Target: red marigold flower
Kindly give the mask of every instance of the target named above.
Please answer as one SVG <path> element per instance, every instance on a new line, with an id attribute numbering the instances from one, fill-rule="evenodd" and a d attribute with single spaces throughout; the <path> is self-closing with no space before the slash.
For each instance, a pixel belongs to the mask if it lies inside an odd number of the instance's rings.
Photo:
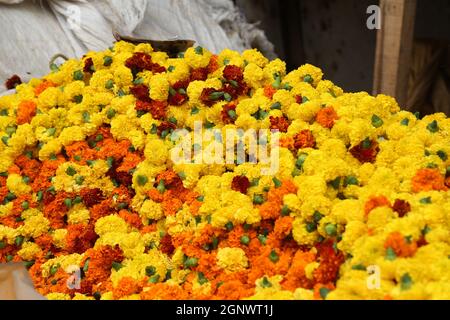
<path id="1" fill-rule="evenodd" d="M 338 118 L 338 116 L 336 112 L 333 107 L 327 107 L 320 109 L 317 114 L 315 119 L 319 124 L 325 128 L 332 128 L 335 122 Z"/>
<path id="2" fill-rule="evenodd" d="M 154 101 L 148 102 L 137 100 L 136 102 L 135 109 L 138 111 L 145 111 L 150 112 L 153 118 L 159 120 L 165 119 L 166 113 L 167 102 L 159 101 Z"/>
<path id="3" fill-rule="evenodd" d="M 353 147 L 349 150 L 353 157 L 357 158 L 361 163 L 365 163 L 368 162 L 373 163 L 376 159 L 376 157 L 379 151 L 379 147 L 377 142 L 372 140 L 366 140 Z"/>
<path id="4" fill-rule="evenodd" d="M 134 86 L 130 88 L 130 91 L 138 100 L 146 102 L 151 102 L 151 100 L 149 94 L 149 89 L 146 85 L 142 84 L 137 84 L 139 85 L 134 85 Z"/>
<path id="5" fill-rule="evenodd" d="M 239 67 L 234 65 L 228 65 L 224 68 L 223 73 L 223 75 L 226 80 L 231 81 L 242 82 L 244 78 L 242 68 Z"/>
<path id="6" fill-rule="evenodd" d="M 301 131 L 294 136 L 294 146 L 297 150 L 303 148 L 313 148 L 315 145 L 315 139 L 311 131 L 307 129 Z"/>
<path id="7" fill-rule="evenodd" d="M 151 56 L 145 53 L 141 52 L 135 52 L 132 57 L 126 60 L 125 65 L 127 67 L 131 69 L 135 72 L 140 72 L 144 70 L 148 70 L 153 72 L 154 73 L 159 73 L 164 72 L 166 71 L 165 67 L 161 66 L 157 63 L 153 63 L 152 60 Z"/>
<path id="8" fill-rule="evenodd" d="M 301 104 L 303 101 L 303 97 L 300 95 L 296 95 L 295 100 L 296 98 L 296 103 Z"/>
<path id="9" fill-rule="evenodd" d="M 398 216 L 401 217 L 405 216 L 411 209 L 411 208 L 410 204 L 406 201 L 401 199 L 396 199 L 393 206 L 393 210 L 398 213 Z"/>
<path id="10" fill-rule="evenodd" d="M 250 183 L 249 179 L 245 176 L 235 176 L 232 181 L 231 188 L 233 190 L 238 191 L 244 194 L 246 194 L 248 187 L 249 189 Z"/>
<path id="11" fill-rule="evenodd" d="M 224 105 L 222 109 L 221 114 L 222 121 L 226 124 L 234 123 L 234 120 L 235 122 L 237 116 L 235 111 L 236 109 L 236 105 L 231 103 L 227 103 L 229 104 Z"/>
<path id="12" fill-rule="evenodd" d="M 191 72 L 190 81 L 195 81 L 197 80 L 204 81 L 207 79 L 208 75 L 208 68 L 196 68 L 198 69 L 193 69 Z"/>
<path id="13" fill-rule="evenodd" d="M 208 106 L 212 106 L 215 103 L 220 100 L 223 100 L 223 91 L 221 96 L 220 93 L 219 95 L 220 91 L 218 91 L 214 88 L 204 88 L 200 96 L 200 100 L 206 105 Z M 217 94 L 217 98 L 216 96 Z"/>
<path id="14" fill-rule="evenodd" d="M 160 251 L 166 254 L 171 254 L 174 252 L 175 248 L 172 242 L 172 238 L 169 234 L 165 234 L 160 240 Z"/>
<path id="15" fill-rule="evenodd" d="M 217 55 L 213 55 L 211 58 L 207 67 L 208 69 L 208 73 L 212 73 L 219 69 L 218 57 Z"/>
<path id="16" fill-rule="evenodd" d="M 13 75 L 13 76 L 6 80 L 5 85 L 6 89 L 9 90 L 13 89 L 18 85 L 22 83 L 22 82 L 21 78 L 17 75 Z"/>
<path id="17" fill-rule="evenodd" d="M 289 126 L 289 122 L 288 121 L 284 116 L 282 117 L 276 117 L 270 116 L 270 129 L 276 129 L 280 131 L 281 132 L 287 132 Z"/>
<path id="18" fill-rule="evenodd" d="M 443 191 L 447 190 L 445 183 L 445 179 L 443 175 L 436 169 L 424 168 L 417 171 L 416 175 L 412 179 L 412 192 L 429 191 L 434 190 L 438 191 L 443 190 Z"/>
<path id="19" fill-rule="evenodd" d="M 157 133 L 160 137 L 164 131 L 165 132 L 166 132 L 176 128 L 176 125 L 168 121 L 162 121 L 158 127 L 157 128 Z"/>
<path id="20" fill-rule="evenodd" d="M 85 60 L 84 63 L 83 71 L 87 73 L 92 73 L 94 72 L 93 68 L 94 64 L 92 58 L 89 58 Z"/>
<path id="21" fill-rule="evenodd" d="M 103 194 L 101 189 L 97 188 L 90 189 L 88 188 L 83 188 L 80 193 L 81 196 L 84 204 L 87 208 L 91 207 L 96 204 L 100 203 L 104 198 Z"/>

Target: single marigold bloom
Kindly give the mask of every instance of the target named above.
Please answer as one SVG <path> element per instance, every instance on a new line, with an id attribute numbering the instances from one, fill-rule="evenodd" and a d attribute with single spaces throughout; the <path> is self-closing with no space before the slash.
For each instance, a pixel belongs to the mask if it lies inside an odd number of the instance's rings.
<path id="1" fill-rule="evenodd" d="M 279 146 L 282 147 L 286 148 L 290 150 L 295 150 L 294 145 L 294 141 L 293 137 L 287 136 L 283 137 L 282 136 L 279 140 Z"/>
<path id="2" fill-rule="evenodd" d="M 238 83 L 243 81 L 244 77 L 242 68 L 239 67 L 234 65 L 226 65 L 223 71 L 223 75 L 226 80 L 230 81 L 230 80 L 238 82 Z"/>
<path id="3" fill-rule="evenodd" d="M 406 201 L 401 199 L 396 199 L 393 206 L 393 210 L 398 213 L 398 216 L 401 217 L 405 216 L 411 209 L 410 203 Z"/>
<path id="4" fill-rule="evenodd" d="M 221 115 L 222 121 L 226 124 L 234 123 L 236 119 L 236 114 L 235 109 L 236 111 L 236 105 L 232 103 L 228 103 L 222 107 Z"/>
<path id="5" fill-rule="evenodd" d="M 101 189 L 97 188 L 90 189 L 88 188 L 85 188 L 81 189 L 80 193 L 82 200 L 86 207 L 90 208 L 91 207 L 99 203 L 104 200 L 104 197 Z"/>
<path id="6" fill-rule="evenodd" d="M 119 280 L 117 287 L 113 287 L 113 295 L 115 299 L 119 299 L 130 295 L 140 293 L 143 287 L 144 283 L 143 281 L 138 281 L 134 279 L 131 277 L 125 276 Z"/>
<path id="7" fill-rule="evenodd" d="M 93 69 L 94 65 L 92 58 L 88 58 L 84 61 L 84 65 L 83 70 L 85 73 L 90 73 L 92 74 L 95 70 Z"/>
<path id="8" fill-rule="evenodd" d="M 94 230 L 94 226 L 92 225 L 77 224 L 67 225 L 66 248 L 67 251 L 73 253 L 83 253 L 87 250 L 93 246 L 98 237 Z"/>
<path id="9" fill-rule="evenodd" d="M 248 187 L 249 189 L 250 183 L 249 179 L 245 176 L 234 176 L 231 185 L 231 189 L 242 193 L 245 194 L 246 194 Z"/>
<path id="10" fill-rule="evenodd" d="M 278 130 L 281 132 L 287 132 L 289 125 L 289 124 L 288 120 L 284 117 L 276 117 L 270 116 L 270 129 L 277 130 Z"/>
<path id="11" fill-rule="evenodd" d="M 153 63 L 152 60 L 151 56 L 143 52 L 135 52 L 132 57 L 128 58 L 125 63 L 125 66 L 131 69 L 135 72 L 137 73 L 146 70 L 152 71 L 154 73 L 159 73 L 164 72 L 166 71 L 165 67 L 161 66 L 157 63 Z"/>
<path id="12" fill-rule="evenodd" d="M 217 98 L 213 96 L 217 94 L 221 91 L 219 91 L 214 88 L 204 88 L 200 96 L 200 99 L 205 105 L 210 106 L 211 106 L 220 100 L 223 100 L 223 93 L 222 91 L 222 95 L 217 97 Z"/>
<path id="13" fill-rule="evenodd" d="M 175 248 L 172 242 L 172 238 L 169 234 L 165 234 L 160 240 L 160 251 L 166 254 L 171 254 L 174 252 Z"/>
<path id="14" fill-rule="evenodd" d="M 315 119 L 322 127 L 331 129 L 333 126 L 336 120 L 339 118 L 336 112 L 333 107 L 329 106 L 331 107 L 326 107 L 319 110 L 317 114 Z"/>
<path id="15" fill-rule="evenodd" d="M 30 123 L 32 118 L 36 115 L 37 107 L 35 102 L 29 100 L 25 100 L 20 102 L 17 109 L 16 120 L 18 125 L 20 125 L 26 123 Z"/>
<path id="16" fill-rule="evenodd" d="M 206 68 L 199 68 L 191 70 L 190 81 L 195 81 L 197 80 L 204 81 L 207 79 L 209 70 L 208 70 L 207 66 Z"/>
<path id="17" fill-rule="evenodd" d="M 135 85 L 130 88 L 130 93 L 134 95 L 138 101 L 139 100 L 145 102 L 151 102 L 151 100 L 149 94 L 149 87 L 143 84 L 137 84 L 139 85 Z"/>
<path id="18" fill-rule="evenodd" d="M 418 246 L 417 247 L 417 242 L 413 240 L 409 240 L 405 237 L 399 232 L 394 232 L 389 234 L 384 244 L 384 249 L 390 248 L 394 251 L 397 257 L 404 257 L 404 258 L 413 256 L 417 250 Z"/>
<path id="19" fill-rule="evenodd" d="M 311 131 L 307 129 L 301 131 L 294 136 L 294 147 L 295 149 L 308 148 L 314 148 L 315 146 L 315 139 Z"/>
<path id="20" fill-rule="evenodd" d="M 362 163 L 370 162 L 371 163 L 375 162 L 379 149 L 378 143 L 375 141 L 372 140 L 368 141 L 364 141 L 357 145 L 353 147 L 349 150 L 353 157 L 357 159 Z"/>
<path id="21" fill-rule="evenodd" d="M 150 112 L 153 118 L 159 120 L 163 120 L 166 116 L 167 102 L 161 101 L 155 101 L 147 102 L 139 100 L 136 101 L 135 109 L 138 111 L 145 111 Z"/>
<path id="22" fill-rule="evenodd" d="M 446 191 L 447 189 L 444 176 L 436 169 L 424 168 L 417 171 L 416 175 L 412 179 L 412 183 L 411 187 L 413 192 L 428 191 L 434 190 L 439 191 Z"/>
<path id="23" fill-rule="evenodd" d="M 264 94 L 267 98 L 272 99 L 274 94 L 275 94 L 277 90 L 271 85 L 266 85 L 264 88 Z"/>
<path id="24" fill-rule="evenodd" d="M 13 75 L 13 76 L 6 80 L 5 85 L 6 89 L 9 90 L 13 89 L 18 85 L 22 83 L 22 82 L 21 78 L 17 75 Z"/>
<path id="25" fill-rule="evenodd" d="M 324 283 L 335 282 L 337 278 L 341 264 L 343 263 L 345 259 L 344 254 L 340 251 L 335 249 L 333 245 L 333 240 L 328 241 L 324 242 L 317 245 L 318 254 L 319 258 L 319 268 L 315 269 L 313 273 L 316 283 Z"/>
<path id="26" fill-rule="evenodd" d="M 220 66 L 219 67 L 218 59 L 218 55 L 212 55 L 210 59 L 209 63 L 207 67 L 208 71 L 208 73 L 213 73 L 217 70 L 218 70 Z"/>
<path id="27" fill-rule="evenodd" d="M 176 125 L 171 122 L 167 121 L 162 121 L 158 127 L 157 125 L 157 133 L 160 137 L 161 136 L 163 132 L 169 131 L 175 129 L 176 129 Z"/>
<path id="28" fill-rule="evenodd" d="M 44 91 L 48 88 L 51 87 L 56 87 L 57 85 L 53 82 L 49 80 L 45 80 L 39 84 L 34 88 L 34 92 L 36 96 L 38 96 Z"/>
<path id="29" fill-rule="evenodd" d="M 391 205 L 389 201 L 385 196 L 381 195 L 382 196 L 374 196 L 370 197 L 366 203 L 364 208 L 366 217 L 374 208 L 385 206 L 390 207 L 391 207 Z"/>

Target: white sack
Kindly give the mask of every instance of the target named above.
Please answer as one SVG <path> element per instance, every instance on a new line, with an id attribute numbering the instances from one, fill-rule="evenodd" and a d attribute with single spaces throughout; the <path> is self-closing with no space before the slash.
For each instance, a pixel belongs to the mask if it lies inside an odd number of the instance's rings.
<path id="1" fill-rule="evenodd" d="M 90 50 L 98 51 L 108 48 L 113 42 L 112 29 L 114 28 L 124 35 L 130 35 L 142 38 L 160 39 L 181 38 L 196 40 L 198 44 L 218 53 L 225 48 L 241 51 L 256 44 L 268 57 L 274 57 L 273 46 L 265 37 L 264 33 L 253 25 L 247 23 L 231 0 L 97 0 L 93 1 L 77 0 L 0 0 L 0 92 L 5 90 L 3 83 L 14 74 L 18 74 L 23 81 L 42 76 L 49 72 L 48 63 L 53 55 L 61 53 L 69 57 L 79 57 Z M 80 19 L 76 20 L 78 12 Z"/>

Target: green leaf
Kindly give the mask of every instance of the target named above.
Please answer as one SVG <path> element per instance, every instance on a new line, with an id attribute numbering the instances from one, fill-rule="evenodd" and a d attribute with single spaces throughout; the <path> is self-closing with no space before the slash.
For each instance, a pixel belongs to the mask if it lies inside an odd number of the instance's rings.
<path id="1" fill-rule="evenodd" d="M 434 120 L 428 124 L 427 127 L 427 128 L 431 133 L 435 133 L 439 131 L 439 127 L 437 122 L 438 121 Z"/>
<path id="2" fill-rule="evenodd" d="M 378 128 L 382 126 L 383 124 L 383 120 L 378 116 L 374 114 L 371 119 L 372 125 L 376 128 Z"/>
<path id="3" fill-rule="evenodd" d="M 400 286 L 401 290 L 407 290 L 411 288 L 413 283 L 413 281 L 409 273 L 404 273 L 406 274 L 403 274 L 400 280 Z"/>
<path id="4" fill-rule="evenodd" d="M 110 66 L 112 63 L 112 57 L 110 56 L 105 56 L 103 59 L 103 65 L 106 66 Z"/>
<path id="5" fill-rule="evenodd" d="M 385 259 L 391 261 L 395 260 L 397 256 L 396 255 L 395 251 L 390 247 L 389 246 L 386 250 L 386 252 Z"/>
<path id="6" fill-rule="evenodd" d="M 80 70 L 76 70 L 73 74 L 73 80 L 77 81 L 82 80 L 83 80 L 84 76 L 84 73 Z"/>
<path id="7" fill-rule="evenodd" d="M 114 261 L 113 260 L 111 267 L 112 265 L 112 268 L 116 271 L 120 270 L 122 267 L 123 269 L 123 267 L 122 263 Z"/>
<path id="8" fill-rule="evenodd" d="M 311 84 L 313 83 L 313 79 L 311 75 L 308 74 L 304 76 L 303 81 Z"/>

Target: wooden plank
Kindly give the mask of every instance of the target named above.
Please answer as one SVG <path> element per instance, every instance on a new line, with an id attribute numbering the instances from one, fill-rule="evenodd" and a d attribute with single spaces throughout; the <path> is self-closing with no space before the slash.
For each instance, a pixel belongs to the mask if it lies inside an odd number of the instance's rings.
<path id="1" fill-rule="evenodd" d="M 381 16 L 381 28 L 378 32 L 377 37 L 377 45 L 375 58 L 374 81 L 373 94 L 383 93 L 395 97 L 401 107 L 406 107 L 408 83 L 408 75 L 409 71 L 414 33 L 414 27 L 416 7 L 416 0 L 380 0 Z"/>

